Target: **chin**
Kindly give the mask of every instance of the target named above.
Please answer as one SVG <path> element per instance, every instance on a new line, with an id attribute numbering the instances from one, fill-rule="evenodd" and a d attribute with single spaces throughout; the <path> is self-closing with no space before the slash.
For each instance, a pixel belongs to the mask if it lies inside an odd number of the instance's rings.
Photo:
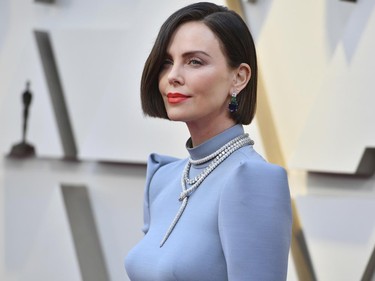
<path id="1" fill-rule="evenodd" d="M 174 121 L 182 121 L 182 122 L 186 121 L 187 117 L 188 116 L 186 116 L 180 112 L 175 112 L 177 111 L 169 110 L 171 111 L 167 111 L 167 113 L 169 120 Z"/>
<path id="2" fill-rule="evenodd" d="M 172 115 L 168 115 L 169 120 L 172 121 L 176 121 L 185 122 L 185 119 L 178 116 Z"/>

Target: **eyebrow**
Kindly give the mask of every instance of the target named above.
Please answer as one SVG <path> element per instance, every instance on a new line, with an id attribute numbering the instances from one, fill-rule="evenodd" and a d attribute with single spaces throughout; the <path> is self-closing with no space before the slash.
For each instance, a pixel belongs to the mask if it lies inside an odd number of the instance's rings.
<path id="1" fill-rule="evenodd" d="M 194 51 L 189 51 L 182 54 L 182 57 L 188 57 L 193 55 L 202 54 L 208 57 L 212 57 L 209 54 L 203 51 L 199 50 L 192 50 Z M 171 56 L 170 53 L 167 53 L 168 56 Z"/>

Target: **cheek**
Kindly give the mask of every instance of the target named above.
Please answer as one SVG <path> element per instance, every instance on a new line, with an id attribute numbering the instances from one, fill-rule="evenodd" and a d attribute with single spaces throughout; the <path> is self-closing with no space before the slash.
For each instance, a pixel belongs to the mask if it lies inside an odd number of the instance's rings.
<path id="1" fill-rule="evenodd" d="M 165 89 L 165 83 L 163 77 L 164 76 L 159 76 L 158 85 L 159 90 L 161 94 L 163 94 Z"/>
<path id="2" fill-rule="evenodd" d="M 227 81 L 227 77 L 224 77 L 216 74 L 212 74 L 210 75 L 201 75 L 197 77 L 196 77 L 195 81 L 194 86 L 197 91 L 198 89 L 200 93 L 205 94 L 212 96 L 212 98 L 217 98 L 221 99 L 222 96 L 225 100 L 226 99 L 229 93 L 229 85 Z"/>
<path id="3" fill-rule="evenodd" d="M 210 93 L 213 89 L 217 87 L 219 80 L 216 76 L 211 74 L 211 73 L 202 73 L 190 77 L 189 81 L 189 85 L 194 89 L 204 94 L 205 92 Z M 188 82 L 187 79 L 186 82 Z"/>

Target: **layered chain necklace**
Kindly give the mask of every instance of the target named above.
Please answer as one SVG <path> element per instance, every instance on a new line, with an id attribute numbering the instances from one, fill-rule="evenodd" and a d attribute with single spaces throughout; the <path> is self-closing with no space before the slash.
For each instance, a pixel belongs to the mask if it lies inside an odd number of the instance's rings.
<path id="1" fill-rule="evenodd" d="M 182 203 L 177 213 L 160 244 L 160 247 L 162 247 L 170 235 L 183 213 L 187 205 L 189 196 L 195 191 L 209 174 L 220 164 L 234 152 L 240 148 L 246 145 L 252 145 L 255 143 L 249 138 L 248 134 L 244 134 L 235 138 L 230 141 L 213 153 L 201 159 L 195 160 L 189 158 L 189 159 L 184 169 L 181 179 L 181 183 L 182 191 L 180 195 L 179 199 Z M 189 178 L 189 174 L 191 165 L 198 165 L 206 163 L 206 162 L 211 161 L 210 163 L 202 172 L 192 179 Z M 188 189 L 187 185 L 191 186 Z"/>

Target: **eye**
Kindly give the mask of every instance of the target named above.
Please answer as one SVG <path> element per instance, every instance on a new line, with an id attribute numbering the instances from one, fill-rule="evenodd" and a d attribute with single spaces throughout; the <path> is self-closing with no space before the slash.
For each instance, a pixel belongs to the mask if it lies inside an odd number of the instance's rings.
<path id="1" fill-rule="evenodd" d="M 196 58 L 191 58 L 193 59 L 189 59 L 188 64 L 195 66 L 203 65 L 203 63 L 200 59 Z"/>
<path id="2" fill-rule="evenodd" d="M 163 68 L 173 65 L 173 61 L 170 59 L 165 59 L 162 63 L 162 68 Z"/>

